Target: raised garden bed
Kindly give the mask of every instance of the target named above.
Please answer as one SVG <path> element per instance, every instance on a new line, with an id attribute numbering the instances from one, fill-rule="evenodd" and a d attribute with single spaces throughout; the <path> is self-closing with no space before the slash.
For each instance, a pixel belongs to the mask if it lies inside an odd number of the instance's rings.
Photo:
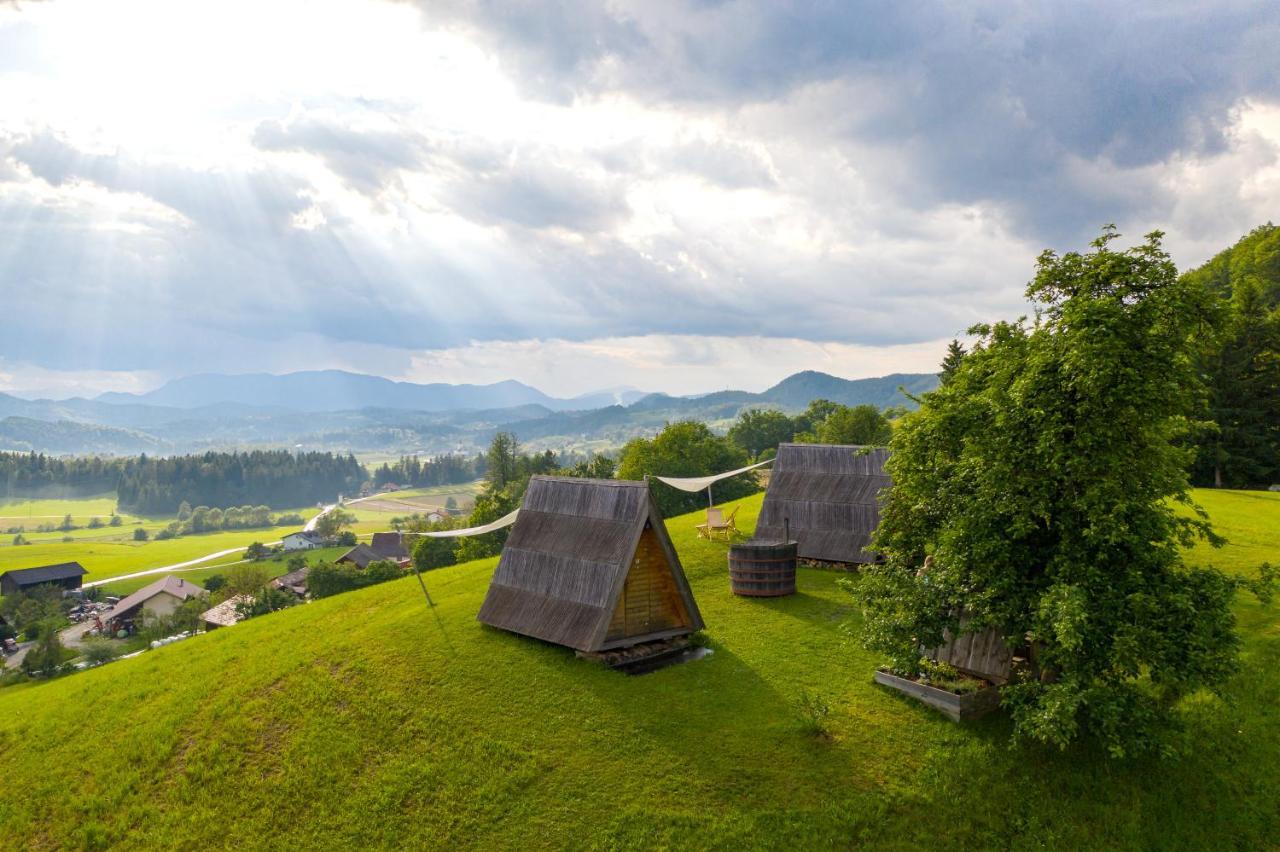
<path id="1" fill-rule="evenodd" d="M 924 682 L 899 676 L 880 669 L 874 676 L 876 682 L 911 696 L 943 713 L 954 721 L 966 721 L 983 717 L 998 708 L 1000 703 L 999 688 L 984 681 L 978 681 L 982 686 L 970 691 L 960 693 Z"/>

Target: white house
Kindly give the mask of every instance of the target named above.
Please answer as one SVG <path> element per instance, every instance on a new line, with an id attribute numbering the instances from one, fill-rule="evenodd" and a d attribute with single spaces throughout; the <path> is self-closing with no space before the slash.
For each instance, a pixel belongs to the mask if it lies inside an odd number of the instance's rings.
<path id="1" fill-rule="evenodd" d="M 205 595 L 205 590 L 197 585 L 172 575 L 168 575 L 124 598 L 111 609 L 104 621 L 113 629 L 121 629 L 133 624 L 147 612 L 154 617 L 169 617 L 189 598 Z"/>
<path id="2" fill-rule="evenodd" d="M 318 534 L 311 531 L 301 531 L 288 534 L 282 538 L 282 546 L 285 551 L 293 551 L 314 549 L 323 546 L 323 538 Z"/>

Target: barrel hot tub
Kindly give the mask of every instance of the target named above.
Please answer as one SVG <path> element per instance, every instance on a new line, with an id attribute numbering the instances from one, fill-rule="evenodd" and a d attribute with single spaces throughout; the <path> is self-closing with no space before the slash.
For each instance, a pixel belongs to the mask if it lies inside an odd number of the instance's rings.
<path id="1" fill-rule="evenodd" d="M 728 556 L 728 563 L 732 590 L 736 595 L 756 597 L 775 597 L 795 594 L 796 587 L 797 542 L 776 540 L 752 540 L 731 545 Z"/>

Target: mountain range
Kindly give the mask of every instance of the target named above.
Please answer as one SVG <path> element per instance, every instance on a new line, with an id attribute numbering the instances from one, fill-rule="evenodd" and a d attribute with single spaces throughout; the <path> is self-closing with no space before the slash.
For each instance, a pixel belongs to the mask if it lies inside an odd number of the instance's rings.
<path id="1" fill-rule="evenodd" d="M 815 371 L 798 372 L 761 393 L 727 390 L 687 398 L 620 388 L 560 400 L 514 380 L 487 385 L 416 384 L 338 371 L 312 371 L 280 375 L 261 374 L 241 375 L 204 374 L 181 378 L 146 394 L 107 393 L 94 399 L 30 400 L 0 393 L 0 449 L 65 454 L 163 454 L 261 446 L 290 446 L 370 453 L 413 453 L 472 452 L 485 446 L 497 430 L 513 430 L 527 448 L 565 450 L 608 449 L 637 436 L 651 435 L 672 419 L 699 419 L 723 430 L 745 408 L 768 406 L 795 413 L 819 397 L 848 405 L 913 406 L 909 396 L 933 389 L 938 381 L 934 374 L 899 374 L 851 381 Z"/>
<path id="2" fill-rule="evenodd" d="M 554 411 L 591 409 L 617 403 L 626 404 L 646 395 L 630 388 L 596 392 L 568 399 L 555 398 L 518 381 L 509 380 L 486 385 L 433 383 L 423 384 L 390 380 L 382 377 L 334 370 L 282 374 L 199 374 L 176 379 L 155 390 L 142 394 L 106 393 L 96 397 L 96 401 L 117 404 L 142 404 L 191 409 L 227 403 L 262 407 L 282 407 L 308 412 L 384 408 L 431 412 L 505 408 L 536 403 Z"/>

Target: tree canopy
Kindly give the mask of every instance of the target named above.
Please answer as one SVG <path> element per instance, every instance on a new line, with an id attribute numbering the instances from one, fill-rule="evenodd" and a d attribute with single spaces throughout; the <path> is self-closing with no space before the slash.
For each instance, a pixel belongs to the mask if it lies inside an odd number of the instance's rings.
<path id="1" fill-rule="evenodd" d="M 697 421 L 682 421 L 668 424 L 654 439 L 636 438 L 624 447 L 617 472 L 621 479 L 638 480 L 652 474 L 679 477 L 698 477 L 732 470 L 747 465 L 747 455 L 742 449 L 727 438 L 715 435 L 705 424 Z M 688 493 L 655 483 L 653 493 L 663 513 L 668 516 L 694 510 L 707 504 L 705 495 Z M 733 500 L 758 491 L 759 487 L 752 475 L 742 475 L 715 483 L 713 494 L 717 501 Z"/>
<path id="2" fill-rule="evenodd" d="M 1003 694 L 1019 735 L 1064 746 L 1086 732 L 1101 738 L 1117 756 L 1155 745 L 1177 696 L 1218 684 L 1234 669 L 1239 642 L 1229 604 L 1239 580 L 1182 563 L 1181 548 L 1199 537 L 1217 538 L 1190 499 L 1187 466 L 1194 451 L 1185 441 L 1200 395 L 1195 333 L 1212 311 L 1202 288 L 1178 276 L 1156 232 L 1128 251 L 1110 247 L 1118 235 L 1109 227 L 1087 253 L 1042 254 L 1027 294 L 1035 308 L 1034 320 L 976 327 L 979 342 L 894 433 L 888 469 L 894 481 L 875 542 L 886 561 L 869 567 L 853 587 L 863 606 L 866 644 L 887 654 L 896 670 L 915 672 L 922 648 L 941 645 L 944 631 L 997 629 L 1035 662 Z"/>
<path id="3" fill-rule="evenodd" d="M 1280 228 L 1268 225 L 1258 228 L 1202 266 L 1183 275 L 1188 283 L 1206 288 L 1220 303 L 1212 333 L 1202 335 L 1202 371 L 1208 379 L 1208 412 L 1215 425 L 1202 433 L 1193 478 L 1198 484 L 1222 487 L 1263 487 L 1280 482 Z"/>

